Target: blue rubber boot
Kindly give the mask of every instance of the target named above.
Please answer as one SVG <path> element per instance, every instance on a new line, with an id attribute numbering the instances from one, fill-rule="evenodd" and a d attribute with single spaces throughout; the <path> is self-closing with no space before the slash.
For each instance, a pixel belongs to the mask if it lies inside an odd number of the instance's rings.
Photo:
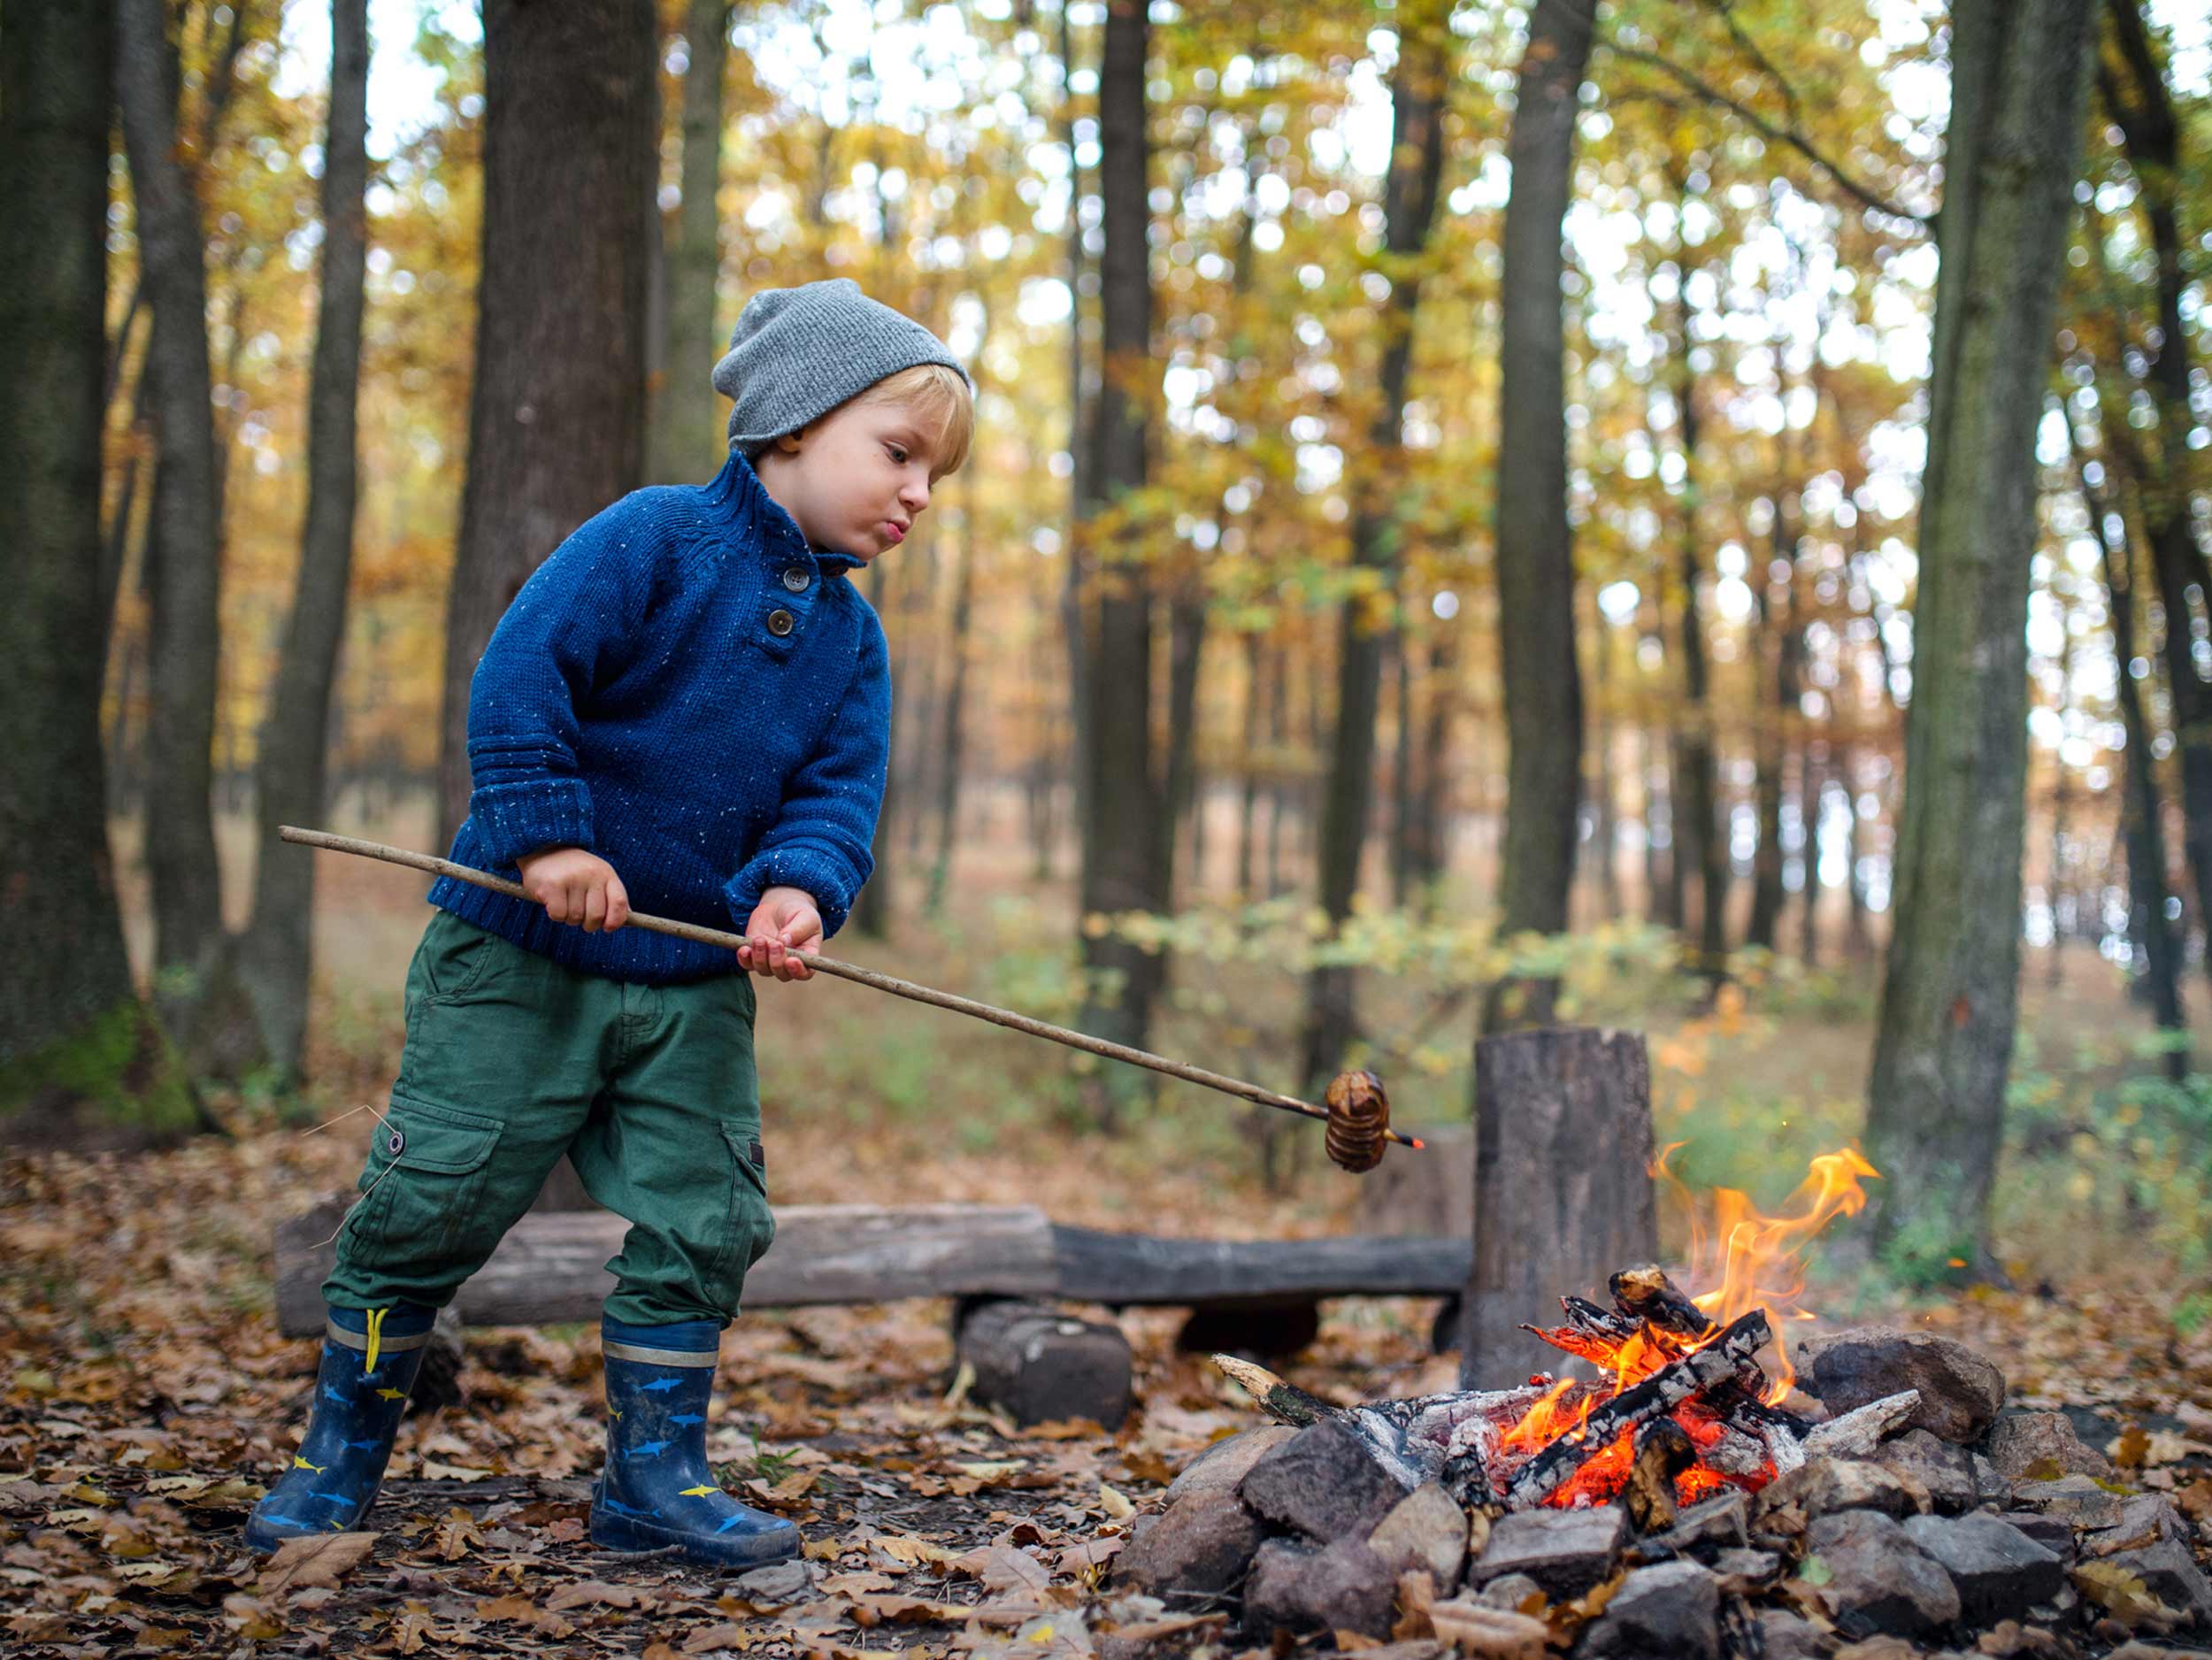
<path id="1" fill-rule="evenodd" d="M 354 1529 L 373 1503 L 387 1467 L 398 1423 L 424 1356 L 435 1311 L 418 1304 L 402 1303 L 375 1310 L 329 1309 L 311 1420 L 290 1467 L 256 1506 L 243 1529 L 244 1542 L 256 1551 L 273 1552 L 287 1539 Z"/>
<path id="2" fill-rule="evenodd" d="M 603 1349 L 610 1420 L 608 1454 L 589 1517 L 594 1543 L 612 1549 L 643 1551 L 675 1547 L 693 1561 L 715 1565 L 749 1568 L 792 1559 L 801 1553 L 801 1537 L 794 1524 L 745 1505 L 719 1487 L 704 1456 L 705 1424 L 718 1345 L 718 1326 L 710 1319 L 655 1326 L 631 1326 L 603 1320 Z"/>

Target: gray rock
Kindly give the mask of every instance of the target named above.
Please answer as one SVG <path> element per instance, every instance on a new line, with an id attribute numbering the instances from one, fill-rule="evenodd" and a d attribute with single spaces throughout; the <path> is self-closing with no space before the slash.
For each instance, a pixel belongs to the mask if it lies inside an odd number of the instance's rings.
<path id="1" fill-rule="evenodd" d="M 2147 1588 L 2163 1603 L 2193 1620 L 2200 1627 L 2212 1623 L 2212 1585 L 2197 1565 L 2187 1545 L 2170 1539 L 2147 1547 L 2116 1552 L 2105 1560 L 2140 1576 Z"/>
<path id="2" fill-rule="evenodd" d="M 1677 1561 L 1634 1569 L 1625 1577 L 1601 1615 L 1585 1633 L 1579 1652 L 1598 1660 L 1642 1660 L 1646 1656 L 1663 1655 L 1672 1660 L 1709 1660 L 1719 1654 L 1718 1581 L 1714 1574 L 1694 1562 Z"/>
<path id="3" fill-rule="evenodd" d="M 1929 1333 L 1865 1326 L 1812 1338 L 1795 1345 L 1801 1385 L 1820 1400 L 1832 1414 L 1840 1415 L 1909 1388 L 1919 1391 L 1922 1402 L 1906 1420 L 1906 1426 L 1925 1428 L 1948 1441 L 1973 1441 L 1996 1416 L 2005 1398 L 2006 1381 L 1998 1368 L 1983 1356 L 1960 1343 Z"/>
<path id="4" fill-rule="evenodd" d="M 2001 1518 L 2028 1537 L 2066 1561 L 2071 1561 L 2078 1550 L 2074 1526 L 2064 1518 L 2034 1511 L 2005 1512 Z"/>
<path id="5" fill-rule="evenodd" d="M 1294 1633 L 1344 1629 L 1378 1639 L 1387 1635 L 1393 1620 L 1395 1577 L 1390 1568 L 1359 1539 L 1342 1539 L 1319 1549 L 1281 1538 L 1264 1542 L 1255 1555 L 1245 1588 L 1245 1624 L 1248 1633 L 1264 1642 L 1279 1629 Z"/>
<path id="6" fill-rule="evenodd" d="M 1609 1575 L 1629 1533 L 1625 1512 L 1616 1505 L 1570 1510 L 1542 1509 L 1509 1513 L 1494 1524 L 1486 1548 L 1468 1568 L 1468 1584 L 1479 1589 L 1504 1573 L 1525 1573 L 1553 1600 L 1578 1595 Z"/>
<path id="7" fill-rule="evenodd" d="M 2016 1505 L 2062 1518 L 2079 1527 L 2093 1527 L 2109 1525 L 2121 1512 L 2124 1495 L 2108 1491 L 2090 1476 L 2077 1474 L 2049 1481 L 2022 1482 L 2014 1488 Z"/>
<path id="8" fill-rule="evenodd" d="M 2081 1441 L 2068 1417 L 2059 1412 L 2015 1410 L 2005 1413 L 1990 1426 L 1985 1452 L 2001 1476 L 2016 1483 L 2054 1479 L 2053 1472 L 2060 1476 L 2077 1473 L 2109 1480 L 2116 1471 L 2102 1453 Z"/>
<path id="9" fill-rule="evenodd" d="M 1113 1579 L 1118 1587 L 1174 1602 L 1220 1596 L 1236 1587 L 1264 1535 L 1262 1526 L 1232 1493 L 1218 1490 L 1189 1495 L 1162 1512 L 1115 1557 Z"/>
<path id="10" fill-rule="evenodd" d="M 1429 1483 L 1417 1489 L 1392 1510 L 1367 1537 L 1368 1547 L 1397 1574 L 1417 1569 L 1428 1571 L 1440 1591 L 1447 1593 L 1456 1585 L 1467 1556 L 1470 1533 L 1469 1517 L 1438 1484 Z"/>
<path id="11" fill-rule="evenodd" d="M 1830 1651 L 1830 1639 L 1809 1620 L 1785 1610 L 1759 1610 L 1754 1617 L 1765 1660 L 1819 1660 Z"/>
<path id="12" fill-rule="evenodd" d="M 1519 1612 L 1531 1595 L 1549 1602 L 1541 1586 L 1525 1573 L 1509 1572 L 1490 1580 L 1474 1594 L 1473 1601 L 1485 1607 L 1506 1612 Z"/>
<path id="13" fill-rule="evenodd" d="M 1370 1533 L 1409 1491 L 1383 1470 L 1354 1434 L 1335 1421 L 1325 1421 L 1302 1430 L 1260 1456 L 1243 1476 L 1238 1490 L 1247 1507 L 1265 1519 L 1325 1542 Z"/>
<path id="14" fill-rule="evenodd" d="M 1164 1502 L 1170 1506 L 1189 1494 L 1206 1491 L 1233 1491 L 1258 1458 L 1298 1434 L 1297 1429 L 1287 1426 L 1271 1424 L 1256 1427 L 1212 1443 L 1179 1473 L 1165 1490 Z"/>
<path id="15" fill-rule="evenodd" d="M 2005 1508 L 2015 1502 L 2012 1485 L 1983 1452 L 1974 1451 L 1970 1456 L 1978 1503 Z"/>
<path id="16" fill-rule="evenodd" d="M 1872 1460 L 1901 1477 L 1916 1482 L 1926 1490 L 1937 1513 L 1948 1515 L 1971 1510 L 1980 1502 L 1970 1452 L 1924 1429 L 1910 1429 L 1878 1449 Z"/>
<path id="17" fill-rule="evenodd" d="M 1710 1564 L 1717 1573 L 1757 1584 L 1763 1584 L 1774 1578 L 1780 1571 L 1781 1558 L 1774 1553 L 1750 1549 L 1732 1548 L 1720 1550 L 1713 1557 Z"/>
<path id="18" fill-rule="evenodd" d="M 1809 1520 L 1841 1511 L 1871 1510 L 1896 1518 L 1924 1512 L 1932 1507 L 1927 1490 L 1914 1479 L 1872 1461 L 1822 1457 L 1778 1478 L 1760 1492 L 1754 1510 L 1763 1515 L 1793 1504 Z"/>
<path id="19" fill-rule="evenodd" d="M 1945 1568 L 1957 1591 L 1964 1618 L 1977 1624 L 1985 1624 L 2053 1598 L 2066 1584 L 2065 1560 L 1998 1517 L 1976 1513 L 1956 1517 L 1916 1516 L 1903 1523 L 1906 1535 Z"/>
<path id="20" fill-rule="evenodd" d="M 1678 1554 L 1686 1554 L 1702 1548 L 1743 1546 L 1748 1541 L 1749 1495 L 1732 1488 L 1680 1510 L 1675 1526 L 1650 1537 L 1650 1545 Z"/>
<path id="21" fill-rule="evenodd" d="M 2161 1495 L 2146 1493 L 2117 1498 L 2117 1510 L 2085 1526 L 2078 1539 L 2079 1549 L 2085 1556 L 2100 1558 L 2169 1541 L 2187 1546 L 2192 1541 L 2192 1531 L 2171 1502 Z"/>
<path id="22" fill-rule="evenodd" d="M 1799 1572 L 1805 1579 L 1815 1557 L 1825 1568 L 1825 1580 L 1816 1588 L 1840 1630 L 1853 1639 L 1883 1634 L 1913 1637 L 1932 1633 L 1956 1620 L 1961 1606 L 1958 1593 L 1940 1564 L 1913 1542 L 1898 1521 L 1877 1510 L 1854 1510 L 1814 1520 L 1807 1532 L 1808 1560 Z"/>

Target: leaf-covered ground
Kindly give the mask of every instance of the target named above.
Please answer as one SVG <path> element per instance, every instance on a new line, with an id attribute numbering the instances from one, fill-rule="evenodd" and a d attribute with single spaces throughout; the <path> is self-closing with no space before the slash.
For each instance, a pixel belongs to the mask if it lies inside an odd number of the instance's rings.
<path id="1" fill-rule="evenodd" d="M 472 1331 L 463 1405 L 411 1418 L 369 1533 L 336 1537 L 304 1559 L 271 1564 L 241 1550 L 235 1532 L 262 1481 L 281 1468 L 303 1420 L 316 1345 L 278 1336 L 269 1310 L 268 1224 L 342 1181 L 357 1154 L 344 1125 L 326 1135 L 274 1131 L 145 1157 L 14 1157 L 0 1176 L 0 1617 L 12 1653 L 830 1654 L 845 1651 L 1086 1653 L 1116 1625 L 1102 1572 L 1125 1526 L 1197 1447 L 1255 1420 L 1249 1403 L 1202 1360 L 1173 1352 L 1173 1312 L 1125 1317 L 1138 1357 L 1141 1409 L 1117 1434 L 1077 1423 L 1019 1431 L 949 1392 L 948 1310 L 937 1303 L 747 1316 L 725 1338 L 711 1450 L 727 1483 L 801 1523 L 817 1572 L 802 1595 L 792 1574 L 744 1582 L 593 1549 L 583 1526 L 603 1423 L 594 1328 Z M 2006 1368 L 2018 1401 L 2066 1407 L 2099 1443 L 2116 1442 L 2151 1486 L 2188 1486 L 2212 1444 L 2212 1345 L 2178 1338 L 2157 1286 L 1971 1295 L 1906 1314 L 1979 1344 Z M 1429 1305 L 1409 1301 L 1340 1303 L 1289 1372 L 1308 1387 L 1342 1400 L 1450 1387 L 1455 1362 L 1425 1354 Z M 1102 1194 L 1095 1171 L 1075 1158 L 1036 1164 L 981 1157 L 939 1161 L 924 1187 L 978 1198 L 1026 1197 L 1070 1221 L 1127 1220 L 1138 1195 Z M 1310 1230 L 1311 1213 L 1164 1172 L 1141 1208 L 1226 1233 Z M 887 1180 L 893 1149 L 860 1155 L 835 1131 L 797 1129 L 786 1165 L 819 1169 L 847 1156 L 870 1183 Z M 1235 1633 L 1202 1624 L 1171 1637 L 1234 1650 Z"/>

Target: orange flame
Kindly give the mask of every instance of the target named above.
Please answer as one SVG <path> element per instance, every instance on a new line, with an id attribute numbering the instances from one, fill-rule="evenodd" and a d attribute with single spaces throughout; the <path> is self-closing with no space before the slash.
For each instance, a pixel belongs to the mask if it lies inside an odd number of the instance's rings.
<path id="1" fill-rule="evenodd" d="M 1612 1373 L 1609 1387 L 1562 1380 L 1546 1391 L 1502 1437 L 1502 1448 L 1528 1457 L 1563 1436 L 1578 1441 L 1594 1408 L 1713 1340 L 1723 1327 L 1755 1308 L 1764 1310 L 1775 1332 L 1778 1363 L 1763 1403 L 1778 1405 L 1795 1382 L 1781 1330 L 1785 1319 L 1813 1318 L 1795 1305 L 1803 1287 L 1802 1249 L 1834 1217 L 1856 1215 L 1867 1203 L 1861 1180 L 1879 1174 L 1857 1151 L 1847 1149 L 1812 1158 L 1809 1173 L 1778 1215 L 1763 1215 L 1737 1189 L 1714 1189 L 1709 1230 L 1689 1192 L 1668 1169 L 1666 1161 L 1683 1143 L 1667 1146 L 1651 1168 L 1687 1209 L 1692 1227 L 1686 1283 L 1707 1287 L 1691 1299 L 1715 1323 L 1712 1333 L 1699 1339 L 1646 1325 L 1610 1349 L 1581 1336 L 1561 1345 L 1605 1365 Z M 1624 1432 L 1613 1445 L 1599 1450 L 1547 1502 L 1556 1506 L 1609 1497 L 1625 1481 L 1633 1454 L 1633 1434 Z M 1701 1462 L 1677 1479 L 1678 1497 L 1686 1503 L 1716 1490 L 1730 1479 Z M 1714 1444 L 1722 1428 L 1691 1403 L 1675 1415 L 1701 1451 Z"/>

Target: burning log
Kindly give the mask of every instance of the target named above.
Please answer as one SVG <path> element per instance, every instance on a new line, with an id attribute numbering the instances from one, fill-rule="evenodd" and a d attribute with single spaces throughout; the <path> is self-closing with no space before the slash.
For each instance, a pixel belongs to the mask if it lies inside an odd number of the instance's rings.
<path id="1" fill-rule="evenodd" d="M 1616 1272 L 1611 1276 L 1609 1287 L 1621 1313 L 1627 1318 L 1694 1341 L 1702 1341 L 1715 1332 L 1717 1324 L 1655 1264 Z"/>
<path id="2" fill-rule="evenodd" d="M 1755 1309 L 1724 1329 L 1712 1343 L 1664 1366 L 1643 1382 L 1628 1388 L 1594 1410 L 1576 1432 L 1555 1440 L 1539 1452 L 1507 1483 L 1504 1496 L 1509 1506 L 1518 1509 L 1540 1503 L 1579 1472 L 1586 1463 L 1617 1442 L 1624 1433 L 1667 1414 L 1719 1384 L 1732 1379 L 1772 1337 L 1764 1311 Z"/>

